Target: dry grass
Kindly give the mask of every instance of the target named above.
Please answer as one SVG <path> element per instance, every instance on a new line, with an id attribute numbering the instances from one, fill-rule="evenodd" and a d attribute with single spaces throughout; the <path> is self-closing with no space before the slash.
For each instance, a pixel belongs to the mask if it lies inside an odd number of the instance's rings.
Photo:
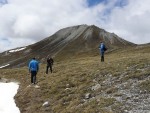
<path id="1" fill-rule="evenodd" d="M 54 63 L 53 69 L 54 69 L 52 74 L 50 73 L 47 75 L 45 74 L 46 66 L 45 64 L 40 64 L 40 70 L 37 76 L 38 86 L 39 84 L 40 88 L 31 87 L 27 87 L 30 83 L 30 75 L 28 75 L 28 71 L 27 67 L 16 69 L 1 69 L 0 74 L 0 78 L 6 78 L 10 80 L 14 80 L 20 82 L 20 87 L 18 92 L 15 97 L 17 105 L 20 109 L 22 113 L 99 113 L 97 112 L 104 113 L 111 113 L 116 111 L 122 104 L 120 103 L 113 105 L 116 100 L 113 98 L 96 97 L 103 90 L 107 90 L 108 94 L 115 93 L 118 89 L 111 87 L 103 86 L 105 87 L 99 89 L 95 91 L 91 90 L 91 87 L 96 84 L 92 81 L 96 79 L 100 83 L 104 82 L 108 78 L 110 74 L 114 77 L 118 77 L 125 73 L 125 75 L 121 80 L 124 81 L 131 79 L 143 79 L 150 75 L 149 67 L 147 68 L 150 64 L 150 51 L 149 46 L 141 49 L 133 48 L 122 49 L 106 54 L 105 62 L 103 63 L 100 62 L 100 55 L 82 57 L 74 59 L 69 59 L 62 61 L 58 61 Z M 145 89 L 149 91 L 149 81 L 141 83 L 141 88 Z M 42 105 L 45 101 L 49 101 L 49 107 L 43 107 Z M 91 97 L 88 99 L 84 98 L 87 93 L 91 93 Z M 107 109 L 105 109 L 110 106 L 113 106 L 114 111 Z"/>

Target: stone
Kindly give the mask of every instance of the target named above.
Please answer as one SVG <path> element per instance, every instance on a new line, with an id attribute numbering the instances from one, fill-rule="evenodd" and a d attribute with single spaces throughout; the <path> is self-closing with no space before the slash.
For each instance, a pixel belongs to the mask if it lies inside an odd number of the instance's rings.
<path id="1" fill-rule="evenodd" d="M 88 92 L 85 96 L 85 99 L 87 99 L 91 98 L 91 94 L 89 93 Z"/>
<path id="2" fill-rule="evenodd" d="M 49 102 L 47 101 L 45 102 L 44 102 L 42 106 L 47 107 L 49 106 Z"/>
<path id="3" fill-rule="evenodd" d="M 100 84 L 96 84 L 94 87 L 93 85 L 91 89 L 93 90 L 96 90 L 102 87 L 101 86 Z"/>

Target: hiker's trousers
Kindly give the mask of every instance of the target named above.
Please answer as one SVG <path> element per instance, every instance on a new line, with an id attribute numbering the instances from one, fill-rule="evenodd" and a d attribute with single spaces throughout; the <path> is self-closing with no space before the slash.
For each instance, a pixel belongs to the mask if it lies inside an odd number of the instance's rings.
<path id="1" fill-rule="evenodd" d="M 49 67 L 52 74 L 52 64 L 48 65 L 47 64 L 46 70 L 46 74 L 48 74 L 48 71 Z"/>
<path id="2" fill-rule="evenodd" d="M 35 71 L 31 71 L 31 83 L 35 84 L 36 82 L 36 76 L 37 72 Z"/>

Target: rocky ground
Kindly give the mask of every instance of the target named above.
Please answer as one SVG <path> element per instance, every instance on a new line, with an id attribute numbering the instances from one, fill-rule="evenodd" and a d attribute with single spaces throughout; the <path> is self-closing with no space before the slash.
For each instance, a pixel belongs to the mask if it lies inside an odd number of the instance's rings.
<path id="1" fill-rule="evenodd" d="M 114 104 L 105 108 L 105 109 L 109 110 L 108 109 L 112 112 L 117 112 L 124 113 L 122 112 L 129 113 L 149 113 L 150 111 L 150 96 L 149 91 L 145 90 L 142 90 L 140 86 L 141 86 L 142 83 L 145 83 L 149 81 L 150 79 L 150 77 L 148 73 L 142 77 L 138 78 L 126 79 L 127 80 L 123 80 L 130 75 L 128 75 L 132 70 L 132 72 L 137 70 L 144 71 L 148 71 L 150 70 L 150 66 L 149 64 L 145 64 L 145 66 L 141 68 L 136 68 L 137 66 L 130 67 L 124 72 L 119 76 L 115 77 L 113 75 L 109 74 L 105 75 L 106 79 L 101 82 L 98 81 L 98 79 L 99 78 L 103 75 L 97 76 L 99 77 L 97 78 L 92 81 L 96 84 L 90 88 L 95 91 L 101 89 L 101 90 L 94 98 L 98 99 L 103 97 L 104 98 L 114 98 L 115 100 Z M 119 107 L 119 111 L 116 111 L 115 106 L 117 106 Z M 123 104 L 120 106 L 118 106 L 118 103 Z"/>

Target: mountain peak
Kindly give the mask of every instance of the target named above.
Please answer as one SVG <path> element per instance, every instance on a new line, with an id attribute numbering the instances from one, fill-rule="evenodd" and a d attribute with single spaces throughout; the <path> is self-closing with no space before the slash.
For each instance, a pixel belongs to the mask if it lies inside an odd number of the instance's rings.
<path id="1" fill-rule="evenodd" d="M 78 55 L 83 54 L 87 55 L 89 54 L 93 55 L 95 54 L 99 54 L 98 51 L 98 47 L 101 41 L 103 41 L 106 45 L 109 50 L 114 50 L 112 49 L 117 48 L 129 46 L 133 46 L 136 45 L 123 39 L 119 37 L 115 34 L 114 33 L 110 33 L 94 25 L 92 25 L 90 26 L 82 24 L 84 25 L 80 25 L 64 28 L 58 31 L 54 34 L 34 44 L 27 46 L 24 48 L 18 51 L 13 52 L 7 51 L 0 54 L 0 64 L 9 66 L 10 67 L 18 67 L 26 65 L 27 61 L 33 57 L 37 57 L 40 61 L 46 60 L 44 59 L 49 55 L 55 57 L 59 59 L 62 59 Z M 17 57 L 20 56 L 19 58 Z"/>

